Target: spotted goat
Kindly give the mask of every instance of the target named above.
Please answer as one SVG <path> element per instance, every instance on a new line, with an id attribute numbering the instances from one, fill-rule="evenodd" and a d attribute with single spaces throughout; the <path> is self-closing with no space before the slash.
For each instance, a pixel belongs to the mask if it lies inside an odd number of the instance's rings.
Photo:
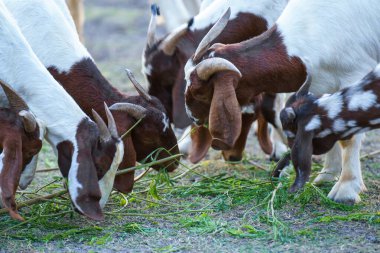
<path id="1" fill-rule="evenodd" d="M 281 93 L 282 92 L 296 92 L 306 80 L 307 72 L 312 73 L 312 82 L 310 89 L 317 96 L 327 93 L 332 93 L 355 82 L 375 67 L 380 60 L 380 20 L 378 16 L 380 6 L 376 0 L 365 1 L 364 5 L 354 0 L 344 1 L 320 0 L 291 0 L 273 26 L 261 35 L 239 43 L 225 45 L 221 44 L 201 43 L 198 49 L 185 66 L 185 75 L 187 82 L 185 97 L 189 115 L 200 122 L 208 120 L 214 146 L 224 149 L 233 146 L 239 136 L 242 122 L 240 111 L 241 106 L 248 105 L 253 97 L 263 92 Z M 362 178 L 359 156 L 362 135 L 358 134 L 342 144 L 342 155 L 338 144 L 327 154 L 324 168 L 314 182 L 319 183 L 333 180 L 340 174 L 340 178 L 328 195 L 333 200 L 343 202 L 356 202 L 360 200 L 359 193 L 365 188 Z M 211 30 L 222 31 L 223 27 L 214 26 L 203 40 L 211 42 L 220 34 Z M 335 106 L 329 104 L 329 110 L 334 114 Z M 350 45 L 350 52 L 356 52 L 347 54 L 347 45 Z M 211 100 L 211 104 L 204 103 Z"/>
<path id="2" fill-rule="evenodd" d="M 104 127 L 104 122 L 97 124 L 87 117 L 74 101 L 54 79 L 42 64 L 34 53 L 5 4 L 11 2 L 24 5 L 32 1 L 0 1 L 0 33 L 1 39 L 0 46 L 2 54 L 0 54 L 0 78 L 11 86 L 16 93 L 24 99 L 33 113 L 46 129 L 45 137 L 52 146 L 58 157 L 58 164 L 63 176 L 68 179 L 68 192 L 76 210 L 90 218 L 100 220 L 104 219 L 102 208 L 105 204 L 112 189 L 114 178 L 123 153 L 123 145 L 117 136 L 116 129 L 112 115 L 106 107 L 110 127 Z M 34 174 L 36 163 L 30 169 L 26 168 L 21 177 L 20 183 L 23 179 L 23 174 L 27 172 L 27 180 Z M 24 17 L 29 16 L 39 17 L 37 8 L 26 13 Z M 42 3 L 38 0 L 38 4 L 34 2 L 34 7 Z M 24 182 L 24 186 L 31 182 Z"/>
<path id="3" fill-rule="evenodd" d="M 152 15 L 148 31 L 147 44 L 143 54 L 143 72 L 149 83 L 149 94 L 156 96 L 164 105 L 168 112 L 170 118 L 176 127 L 181 128 L 187 127 L 191 122 L 186 113 L 184 98 L 184 92 L 186 84 L 184 80 L 184 67 L 186 62 L 196 50 L 198 45 L 213 25 L 217 22 L 219 17 L 227 10 L 230 4 L 225 0 L 216 0 L 192 19 L 161 39 L 157 39 L 155 35 L 157 12 L 157 6 L 152 5 Z M 235 1 L 231 8 L 231 13 L 224 20 L 230 20 L 221 34 L 215 38 L 212 42 L 230 43 L 239 42 L 260 34 L 271 26 L 285 7 L 288 1 L 284 0 L 271 1 L 267 0 L 254 1 L 248 2 L 244 0 Z M 226 160 L 240 160 L 244 149 L 249 130 L 253 121 L 257 119 L 260 127 L 258 136 L 262 149 L 277 159 L 287 148 L 283 143 L 284 138 L 281 131 L 281 125 L 277 114 L 267 113 L 267 111 L 273 111 L 273 108 L 264 108 L 270 105 L 274 106 L 273 97 L 280 101 L 283 96 L 276 97 L 275 93 L 252 99 L 251 103 L 255 109 L 245 110 L 248 106 L 244 109 L 242 129 L 239 139 L 234 148 L 222 152 Z M 193 127 L 191 132 L 192 140 L 183 140 L 179 143 L 181 152 L 189 153 L 189 161 L 196 162 L 203 158 L 210 146 L 211 142 L 197 142 L 208 136 L 207 129 Z M 266 133 L 268 120 L 274 127 L 274 131 L 271 131 L 273 146 Z M 277 103 L 284 104 L 283 100 Z M 250 111 L 257 114 L 246 113 Z M 183 136 L 189 133 L 188 131 Z"/>
<path id="4" fill-rule="evenodd" d="M 291 156 L 297 176 L 294 184 L 291 189 L 299 189 L 308 181 L 311 170 L 311 156 L 323 154 L 329 151 L 337 141 L 342 141 L 341 145 L 345 145 L 345 140 L 350 140 L 354 134 L 366 132 L 380 127 L 380 65 L 376 66 L 375 70 L 366 75 L 360 82 L 352 86 L 342 89 L 335 93 L 331 94 L 326 94 L 319 98 L 315 97 L 312 93 L 308 92 L 311 83 L 311 79 L 303 85 L 300 90 L 287 101 L 286 106 L 281 112 L 281 121 L 289 142 L 289 147 L 291 147 Z M 343 181 L 351 178 L 342 178 Z"/>
<path id="5" fill-rule="evenodd" d="M 123 140 L 125 153 L 119 168 L 124 169 L 135 166 L 136 161 L 150 161 L 149 159 L 161 159 L 179 153 L 176 138 L 170 125 L 165 109 L 158 99 L 148 94 L 137 81 L 128 69 L 127 74 L 138 91 L 139 96 L 129 96 L 112 86 L 100 72 L 90 54 L 79 40 L 74 24 L 64 0 L 32 0 L 27 2 L 20 0 L 5 1 L 7 6 L 15 17 L 23 33 L 36 54 L 55 79 L 59 82 L 86 114 L 96 120 L 102 119 L 107 120 L 107 112 L 104 108 L 104 102 L 109 105 L 111 110 L 120 136 L 127 132 L 130 128 L 140 121 Z M 134 183 L 134 170 L 128 173 L 116 176 L 114 185 L 117 190 L 126 193 L 131 191 Z M 175 159 L 152 167 L 156 169 L 165 168 L 169 171 L 173 171 L 179 165 Z M 38 11 L 39 16 L 24 14 L 32 11 Z M 100 117 L 91 114 L 93 109 L 98 112 Z M 46 37 L 56 38 L 47 42 Z M 49 21 L 40 23 L 41 18 Z"/>

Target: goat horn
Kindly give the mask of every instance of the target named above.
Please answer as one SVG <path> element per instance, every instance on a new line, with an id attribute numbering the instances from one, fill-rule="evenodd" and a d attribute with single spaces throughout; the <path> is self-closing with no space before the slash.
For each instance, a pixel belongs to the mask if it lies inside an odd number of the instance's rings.
<path id="1" fill-rule="evenodd" d="M 133 117 L 138 120 L 143 118 L 146 116 L 147 110 L 143 107 L 142 106 L 130 103 L 116 103 L 109 107 L 110 111 L 111 110 L 125 111 Z"/>
<path id="2" fill-rule="evenodd" d="M 187 33 L 188 29 L 188 28 L 187 24 L 183 24 L 170 33 L 161 43 L 160 45 L 160 49 L 162 49 L 165 54 L 170 56 L 174 54 L 176 47 L 181 38 Z"/>
<path id="3" fill-rule="evenodd" d="M 306 79 L 304 83 L 297 92 L 296 95 L 296 97 L 299 97 L 307 95 L 309 91 L 310 85 L 311 87 L 312 80 L 311 76 L 308 72 L 307 75 Z"/>
<path id="4" fill-rule="evenodd" d="M 125 69 L 128 77 L 141 97 L 143 97 L 145 100 L 150 101 L 152 100 L 152 98 L 145 90 L 135 78 L 133 74 L 129 69 Z"/>
<path id="5" fill-rule="evenodd" d="M 0 80 L 0 84 L 2 87 L 6 95 L 9 102 L 10 108 L 18 113 L 19 112 L 23 110 L 29 111 L 29 108 L 23 99 L 7 84 Z"/>
<path id="6" fill-rule="evenodd" d="M 100 138 L 102 142 L 106 142 L 110 140 L 111 138 L 111 134 L 107 126 L 104 121 L 94 109 L 92 109 L 92 114 L 95 121 L 99 129 Z"/>
<path id="7" fill-rule="evenodd" d="M 152 4 L 151 7 L 151 17 L 148 29 L 147 36 L 147 43 L 148 47 L 152 47 L 156 41 L 156 39 L 155 35 L 157 23 L 157 15 L 160 15 L 159 8 L 156 4 Z"/>
<path id="8" fill-rule="evenodd" d="M 108 124 L 108 129 L 112 137 L 117 138 L 119 137 L 116 125 L 115 120 L 113 116 L 106 103 L 104 101 L 104 105 L 107 118 Z"/>
<path id="9" fill-rule="evenodd" d="M 211 58 L 204 60 L 198 64 L 195 68 L 200 79 L 205 81 L 209 79 L 214 73 L 222 71 L 232 71 L 238 74 L 241 79 L 242 75 L 238 68 L 232 63 L 229 61 L 225 59 L 217 57 L 213 58 Z"/>
<path id="10" fill-rule="evenodd" d="M 22 119 L 25 131 L 29 133 L 30 133 L 34 132 L 37 126 L 37 123 L 35 118 L 33 114 L 30 112 L 26 110 L 23 110 L 18 113 L 19 115 Z"/>
<path id="11" fill-rule="evenodd" d="M 199 44 L 195 52 L 193 59 L 195 61 L 199 60 L 204 53 L 207 50 L 211 43 L 213 41 L 218 37 L 228 23 L 230 17 L 231 11 L 230 6 L 223 15 L 214 25 L 205 36 Z"/>
<path id="12" fill-rule="evenodd" d="M 293 108 L 291 107 L 287 107 L 289 108 L 285 108 L 285 110 L 284 110 L 289 121 L 290 119 L 291 123 L 296 117 L 296 114 Z"/>

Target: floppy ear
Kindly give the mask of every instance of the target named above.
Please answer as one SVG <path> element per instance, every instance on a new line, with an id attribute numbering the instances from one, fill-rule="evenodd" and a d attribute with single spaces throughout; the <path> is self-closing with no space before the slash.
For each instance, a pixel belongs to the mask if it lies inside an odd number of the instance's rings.
<path id="1" fill-rule="evenodd" d="M 314 131 L 307 131 L 304 129 L 305 125 L 301 120 L 298 124 L 297 132 L 291 152 L 291 156 L 296 173 L 296 177 L 295 181 L 291 187 L 289 192 L 295 192 L 302 188 L 309 179 L 311 171 L 311 162 L 313 151 L 313 147 L 312 142 L 314 135 Z"/>
<path id="2" fill-rule="evenodd" d="M 195 163 L 197 163 L 203 159 L 206 155 L 211 145 L 212 138 L 208 128 L 204 126 L 198 126 L 192 125 L 191 132 L 191 147 L 189 157 L 190 162 Z"/>
<path id="3" fill-rule="evenodd" d="M 257 136 L 260 146 L 264 152 L 265 153 L 269 155 L 271 155 L 273 151 L 273 145 L 270 139 L 270 137 L 268 129 L 268 123 L 264 117 L 261 113 L 258 114 L 257 123 L 258 125 Z"/>
<path id="4" fill-rule="evenodd" d="M 21 174 L 22 166 L 22 154 L 21 139 L 13 140 L 4 143 L 4 147 L 3 152 L 0 157 L 1 157 L 0 166 L 2 166 L 0 176 L 0 183 L 1 201 L 9 213 L 12 218 L 17 220 L 24 221 L 24 219 L 18 214 L 16 205 L 15 200 L 15 196 Z"/>
<path id="5" fill-rule="evenodd" d="M 234 146 L 231 150 L 223 150 L 222 153 L 223 156 L 226 161 L 239 161 L 242 159 L 243 155 L 243 151 L 244 151 L 248 135 L 252 124 L 256 118 L 256 114 L 249 114 L 243 113 L 242 116 L 242 126 L 240 135 L 236 142 Z"/>
<path id="6" fill-rule="evenodd" d="M 231 71 L 225 72 L 215 74 L 214 79 L 214 91 L 211 103 L 209 118 L 209 127 L 212 138 L 212 147 L 217 150 L 228 150 L 233 147 L 240 134 L 241 130 L 242 122 L 241 109 L 236 96 L 235 89 L 240 76 Z"/>

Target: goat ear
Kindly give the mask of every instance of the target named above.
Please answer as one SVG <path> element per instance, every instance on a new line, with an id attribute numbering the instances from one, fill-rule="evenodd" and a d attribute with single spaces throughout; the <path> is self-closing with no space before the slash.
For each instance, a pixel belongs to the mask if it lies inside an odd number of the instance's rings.
<path id="1" fill-rule="evenodd" d="M 211 145 L 212 138 L 208 128 L 204 126 L 198 126 L 192 125 L 191 132 L 191 147 L 189 157 L 190 162 L 195 163 L 197 163 L 203 159 L 206 155 Z"/>
<path id="2" fill-rule="evenodd" d="M 311 171 L 311 160 L 313 152 L 313 147 L 312 143 L 314 135 L 314 131 L 306 131 L 304 128 L 306 122 L 299 122 L 297 132 L 294 142 L 293 146 L 291 150 L 291 156 L 296 173 L 296 177 L 295 181 L 291 187 L 289 192 L 295 192 L 303 187 L 304 185 L 309 179 Z"/>
<path id="3" fill-rule="evenodd" d="M 273 143 L 271 142 L 269 133 L 268 128 L 268 123 L 264 117 L 260 112 L 257 119 L 258 128 L 257 132 L 257 136 L 260 146 L 265 153 L 269 155 L 271 155 L 273 151 Z"/>
<path id="4" fill-rule="evenodd" d="M 12 218 L 17 220 L 24 221 L 24 219 L 18 214 L 15 201 L 15 196 L 21 174 L 22 166 L 22 153 L 21 140 L 12 140 L 10 144 L 10 142 L 5 143 L 3 151 L 1 158 L 3 167 L 1 171 L 0 178 L 1 201 L 9 213 Z"/>
<path id="5" fill-rule="evenodd" d="M 242 159 L 243 155 L 243 151 L 244 151 L 248 135 L 252 124 L 256 118 L 256 114 L 248 114 L 244 113 L 243 115 L 242 113 L 242 125 L 241 132 L 239 137 L 235 143 L 233 149 L 229 150 L 223 150 L 222 153 L 223 156 L 226 161 L 239 161 Z"/>
<path id="6" fill-rule="evenodd" d="M 212 141 L 212 147 L 217 150 L 228 150 L 232 148 L 240 134 L 241 130 L 242 122 L 241 109 L 236 96 L 235 89 L 240 76 L 231 71 L 227 73 L 218 73 L 214 78 L 214 91 L 211 103 L 209 118 L 209 126 L 210 132 L 213 138 Z"/>

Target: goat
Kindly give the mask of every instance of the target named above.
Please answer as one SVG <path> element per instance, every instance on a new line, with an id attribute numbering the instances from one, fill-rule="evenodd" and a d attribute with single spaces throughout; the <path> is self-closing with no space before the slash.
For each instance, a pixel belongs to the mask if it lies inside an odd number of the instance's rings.
<path id="1" fill-rule="evenodd" d="M 153 1 L 149 1 L 152 5 L 152 2 L 158 4 L 162 9 L 162 16 L 164 17 L 165 25 L 167 31 L 171 31 L 180 25 L 188 21 L 191 17 L 195 15 L 199 12 L 200 4 L 200 0 L 157 0 Z"/>
<path id="2" fill-rule="evenodd" d="M 308 92 L 311 81 L 310 79 L 304 84 L 296 94 L 290 97 L 280 115 L 284 130 L 287 136 L 292 159 L 297 176 L 291 190 L 296 190 L 302 187 L 309 178 L 311 170 L 311 158 L 312 154 L 320 155 L 329 151 L 334 145 L 338 141 L 342 140 L 341 145 L 345 145 L 345 140 L 350 140 L 354 134 L 366 132 L 375 129 L 380 128 L 380 112 L 379 108 L 380 100 L 380 63 L 373 71 L 368 74 L 359 82 L 349 87 L 342 89 L 335 93 L 331 94 L 326 94 L 319 98 Z M 336 107 L 333 112 L 327 107 L 327 105 Z"/>
<path id="3" fill-rule="evenodd" d="M 23 99 L 16 94 L 8 85 L 1 81 L 0 84 L 3 88 L 9 102 L 10 108 L 0 108 L 0 127 L 2 130 L 0 136 L 0 147 L 1 151 L 0 158 L 0 204 L 7 208 L 10 215 L 13 219 L 24 220 L 18 213 L 16 208 L 15 197 L 16 192 L 22 172 L 25 168 L 38 153 L 42 146 L 42 141 L 40 138 L 40 129 L 36 119 Z"/>
<path id="4" fill-rule="evenodd" d="M 196 120 L 201 122 L 208 119 L 214 146 L 231 147 L 238 137 L 241 124 L 240 106 L 249 103 L 252 97 L 263 92 L 296 92 L 305 80 L 308 71 L 314 72 L 311 90 L 317 95 L 332 92 L 358 80 L 372 69 L 380 59 L 380 20 L 378 16 L 380 5 L 374 0 L 363 3 L 352 0 L 347 1 L 315 0 L 306 1 L 294 0 L 289 2 L 277 21 L 270 29 L 259 36 L 240 43 L 226 45 L 216 44 L 209 48 L 210 42 L 220 33 L 210 31 L 185 67 L 187 86 L 185 98 L 189 113 Z M 343 167 L 338 145 L 328 154 L 323 171 L 316 179 L 316 184 L 333 179 L 325 174 L 339 174 L 342 167 L 342 175 L 329 194 L 330 198 L 337 201 L 350 203 L 360 201 L 359 192 L 365 189 L 361 173 L 359 157 L 361 135 L 345 141 L 343 148 Z M 206 115 L 198 115 L 194 112 L 203 101 L 212 101 L 207 108 L 211 112 Z M 347 44 L 353 53 L 347 54 Z M 222 27 L 215 27 L 211 30 L 222 30 Z M 332 103 L 330 110 L 335 111 Z"/>
<path id="5" fill-rule="evenodd" d="M 101 74 L 90 54 L 80 41 L 73 27 L 73 23 L 66 6 L 60 0 L 50 1 L 37 1 L 35 5 L 33 0 L 28 2 L 18 1 L 8 1 L 7 5 L 17 20 L 26 38 L 36 54 L 52 75 L 74 99 L 85 113 L 91 117 L 93 109 L 98 112 L 101 118 L 107 119 L 106 111 L 102 108 L 104 101 L 109 105 L 117 125 L 117 132 L 121 135 L 128 131 L 138 120 L 143 119 L 123 140 L 125 150 L 123 159 L 120 165 L 121 169 L 134 166 L 136 161 L 142 161 L 156 150 L 158 158 L 164 158 L 170 155 L 179 153 L 175 136 L 169 124 L 165 109 L 157 99 L 147 94 L 129 72 L 126 72 L 132 80 L 140 95 L 136 96 L 127 96 L 112 86 Z M 134 171 L 123 175 L 115 176 L 115 188 L 122 192 L 131 192 L 134 181 Z M 163 167 L 172 172 L 178 165 L 178 161 L 170 161 L 161 165 L 154 166 L 155 170 Z M 38 11 L 39 16 L 25 15 L 30 11 Z M 55 38 L 47 42 L 46 37 Z M 39 22 L 43 17 L 47 22 Z M 164 148 L 168 151 L 158 151 Z M 65 10 L 61 10 L 64 6 Z"/>
<path id="6" fill-rule="evenodd" d="M 90 218 L 97 220 L 103 219 L 102 208 L 105 204 L 111 191 L 116 171 L 123 154 L 123 145 L 118 138 L 113 118 L 108 109 L 109 127 L 104 127 L 105 123 L 101 121 L 96 124 L 88 118 L 74 101 L 54 79 L 39 60 L 32 50 L 5 4 L 19 4 L 25 7 L 32 1 L 0 1 L 0 34 L 1 38 L 0 47 L 2 53 L 0 57 L 0 78 L 10 85 L 27 103 L 30 109 L 46 128 L 45 137 L 52 146 L 58 157 L 58 164 L 63 176 L 68 179 L 68 189 L 72 201 L 76 210 Z M 28 16 L 40 17 L 38 10 L 33 8 L 39 5 L 41 0 L 28 9 Z"/>
<path id="7" fill-rule="evenodd" d="M 187 25 L 185 24 L 158 41 L 155 37 L 155 33 L 157 10 L 156 6 L 152 6 L 152 16 L 148 31 L 148 37 L 146 46 L 143 55 L 143 73 L 147 78 L 149 85 L 148 93 L 159 98 L 164 105 L 169 114 L 169 117 L 176 127 L 183 128 L 189 125 L 190 121 L 185 112 L 184 92 L 185 88 L 184 75 L 183 68 L 186 62 L 195 51 L 198 44 L 210 28 L 217 20 L 219 14 L 224 12 L 228 8 L 229 4 L 227 0 L 216 0 L 209 6 L 192 19 Z M 230 21 L 223 32 L 214 41 L 225 43 L 229 43 L 238 42 L 260 34 L 270 27 L 288 2 L 284 0 L 276 1 L 254 1 L 248 2 L 244 0 L 234 1 L 234 3 L 231 7 L 231 14 Z M 275 157 L 279 157 L 286 149 L 279 139 L 274 140 L 275 147 L 269 150 Z M 192 157 L 201 158 L 202 152 L 193 147 L 202 145 L 194 143 L 189 158 L 195 162 L 199 159 L 192 159 Z M 235 147 L 229 152 L 223 150 L 223 154 L 228 160 L 230 156 L 226 153 L 233 153 L 237 154 L 241 147 Z M 249 129 L 253 120 L 248 120 L 251 116 L 243 116 L 247 121 L 243 123 L 243 128 Z M 275 130 L 280 131 L 281 124 L 275 125 Z M 245 142 L 246 136 L 241 135 L 239 138 Z M 274 122 L 279 123 L 279 119 L 271 119 L 270 122 Z M 193 131 L 193 142 L 198 139 Z M 248 131 L 242 130 L 242 134 L 248 134 Z M 207 151 L 208 147 L 202 147 L 202 150 Z M 259 100 L 264 102 L 268 97 L 264 95 L 264 100 Z M 265 137 L 259 135 L 259 139 L 264 139 Z M 263 149 L 268 151 L 264 146 Z"/>

